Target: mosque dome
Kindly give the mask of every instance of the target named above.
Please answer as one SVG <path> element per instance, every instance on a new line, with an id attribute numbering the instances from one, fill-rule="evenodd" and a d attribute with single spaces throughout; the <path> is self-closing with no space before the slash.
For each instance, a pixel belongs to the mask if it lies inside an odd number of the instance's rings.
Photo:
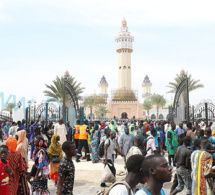
<path id="1" fill-rule="evenodd" d="M 143 83 L 150 83 L 150 80 L 147 74 L 144 79 Z"/>
<path id="2" fill-rule="evenodd" d="M 137 99 L 133 91 L 131 90 L 123 89 L 119 89 L 119 91 L 118 89 L 114 95 L 113 100 L 114 101 L 137 101 Z"/>
<path id="3" fill-rule="evenodd" d="M 107 84 L 107 82 L 105 76 L 103 75 L 100 81 L 100 84 Z"/>

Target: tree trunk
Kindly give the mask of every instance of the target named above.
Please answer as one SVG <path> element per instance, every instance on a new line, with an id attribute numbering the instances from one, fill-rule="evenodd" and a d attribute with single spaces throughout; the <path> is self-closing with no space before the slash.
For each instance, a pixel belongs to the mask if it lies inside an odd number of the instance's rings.
<path id="1" fill-rule="evenodd" d="M 149 115 L 149 110 L 147 110 L 147 112 L 148 120 L 150 118 Z"/>
<path id="2" fill-rule="evenodd" d="M 159 107 L 157 105 L 157 119 L 158 121 L 159 111 Z"/>

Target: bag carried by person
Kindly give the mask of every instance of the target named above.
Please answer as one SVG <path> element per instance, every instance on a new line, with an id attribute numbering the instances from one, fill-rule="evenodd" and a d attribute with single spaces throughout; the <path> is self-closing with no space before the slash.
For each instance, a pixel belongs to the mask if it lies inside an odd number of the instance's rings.
<path id="1" fill-rule="evenodd" d="M 58 156 L 53 156 L 52 159 L 52 163 L 60 163 L 60 157 Z"/>
<path id="2" fill-rule="evenodd" d="M 106 164 L 106 165 L 102 174 L 101 180 L 100 183 L 103 183 L 108 182 L 112 183 L 116 181 L 115 177 L 112 172 L 110 168 L 110 167 L 114 165 L 111 164 L 110 163 Z"/>
<path id="3" fill-rule="evenodd" d="M 38 169 L 37 168 L 35 165 L 33 165 L 31 170 L 30 175 L 31 177 L 35 177 L 36 174 Z"/>
<path id="4" fill-rule="evenodd" d="M 99 157 L 103 157 L 104 155 L 104 149 L 105 141 L 107 140 L 103 141 L 102 144 L 101 142 L 98 148 L 98 153 Z M 110 145 L 110 139 L 108 138 L 109 141 L 108 146 Z"/>
<path id="5" fill-rule="evenodd" d="M 144 141 L 142 150 L 141 151 L 143 156 L 146 156 L 148 151 L 152 148 L 150 146 L 147 150 L 147 141 L 154 138 L 150 137 L 150 138 L 145 141 Z"/>
<path id="6" fill-rule="evenodd" d="M 125 185 L 126 188 L 128 192 L 128 195 L 131 195 L 131 189 L 129 185 L 124 181 L 118 181 L 114 183 L 107 189 L 104 189 L 98 193 L 96 194 L 101 195 L 109 195 L 110 192 L 113 187 L 117 185 Z"/>

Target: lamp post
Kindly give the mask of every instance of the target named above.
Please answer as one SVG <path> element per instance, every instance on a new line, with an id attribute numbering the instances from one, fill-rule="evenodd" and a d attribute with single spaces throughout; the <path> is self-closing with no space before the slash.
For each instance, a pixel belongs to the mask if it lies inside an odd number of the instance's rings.
<path id="1" fill-rule="evenodd" d="M 64 79 L 63 82 L 64 80 L 63 87 L 63 118 L 65 124 L 66 122 L 66 113 L 65 98 L 65 82 L 68 77 L 70 77 L 68 70 L 67 70 L 64 75 Z"/>
<path id="2" fill-rule="evenodd" d="M 34 102 L 34 123 L 35 121 L 36 109 L 36 99 Z"/>
<path id="3" fill-rule="evenodd" d="M 192 116 L 193 120 L 193 126 L 194 124 L 194 119 L 195 121 L 194 114 L 194 104 L 192 107 L 193 118 Z"/>
<path id="4" fill-rule="evenodd" d="M 29 106 L 25 109 L 27 109 L 26 114 L 26 123 L 27 129 L 29 127 L 30 117 L 30 106 L 31 102 L 29 99 L 27 103 L 28 105 Z"/>
<path id="5" fill-rule="evenodd" d="M 187 100 L 187 122 L 190 122 L 189 109 L 189 84 L 188 77 L 186 74 L 186 86 Z"/>

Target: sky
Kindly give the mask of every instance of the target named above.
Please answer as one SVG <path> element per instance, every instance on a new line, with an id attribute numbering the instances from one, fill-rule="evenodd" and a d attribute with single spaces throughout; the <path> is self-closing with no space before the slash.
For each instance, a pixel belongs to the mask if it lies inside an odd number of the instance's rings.
<path id="1" fill-rule="evenodd" d="M 103 74 L 106 78 L 109 85 L 109 98 L 112 89 L 118 88 L 118 57 L 116 51 L 116 44 L 114 40 L 120 30 L 122 19 L 126 19 L 130 33 L 134 38 L 132 58 L 132 88 L 138 91 L 139 101 L 142 102 L 142 82 L 147 73 L 152 83 L 152 93 L 162 94 L 167 100 L 174 99 L 174 94 L 167 94 L 168 88 L 167 86 L 182 69 L 191 74 L 194 79 L 200 80 L 204 87 L 190 93 L 190 103 L 195 106 L 203 99 L 210 99 L 215 102 L 215 92 L 213 94 L 215 65 L 215 17 L 214 10 L 215 2 L 211 0 L 185 0 L 161 0 L 142 1 L 112 0 L 107 1 L 101 0 L 30 0 L 0 0 L 0 93 L 4 94 L 5 101 L 10 94 L 15 95 L 18 102 L 23 96 L 27 100 L 34 99 L 39 103 L 46 98 L 42 92 L 46 89 L 45 84 L 51 84 L 57 75 L 62 76 L 66 70 L 85 88 L 83 96 L 99 92 L 98 84 Z"/>

